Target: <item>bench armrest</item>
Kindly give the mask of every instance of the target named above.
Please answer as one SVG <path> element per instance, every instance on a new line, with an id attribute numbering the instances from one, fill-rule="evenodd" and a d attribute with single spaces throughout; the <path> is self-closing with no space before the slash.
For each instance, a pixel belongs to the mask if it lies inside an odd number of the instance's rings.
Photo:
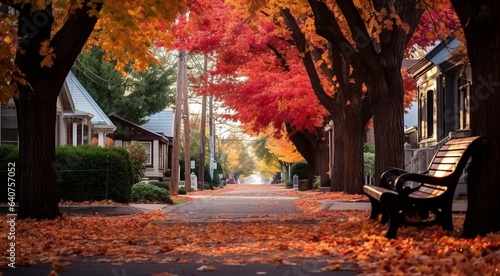
<path id="1" fill-rule="evenodd" d="M 389 168 L 383 172 L 381 176 L 380 182 L 380 186 L 386 188 L 386 189 L 395 190 L 395 182 L 398 177 L 403 174 L 405 174 L 410 173 L 402 169 L 396 168 Z"/>
<path id="2" fill-rule="evenodd" d="M 430 176 L 424 174 L 410 173 L 406 173 L 400 175 L 395 181 L 395 189 L 399 195 L 406 197 L 413 192 L 419 189 L 420 186 L 424 183 L 436 185 L 442 185 L 443 181 L 443 178 L 439 178 Z M 418 182 L 419 184 L 418 186 L 413 188 L 404 183 L 409 181 Z"/>

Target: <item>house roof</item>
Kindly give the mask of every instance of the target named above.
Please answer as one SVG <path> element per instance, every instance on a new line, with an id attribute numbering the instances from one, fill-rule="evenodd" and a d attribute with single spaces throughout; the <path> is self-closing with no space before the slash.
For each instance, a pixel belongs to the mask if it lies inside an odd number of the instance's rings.
<path id="1" fill-rule="evenodd" d="M 173 137 L 174 110 L 170 109 L 167 109 L 147 117 L 145 117 L 149 121 L 141 126 L 153 132 L 162 134 L 168 137 Z"/>
<path id="2" fill-rule="evenodd" d="M 154 132 L 144 128 L 120 117 L 116 115 L 110 115 L 109 118 L 118 126 L 115 132 L 115 139 L 119 138 L 122 140 L 159 140 L 163 142 L 168 143 L 168 138 L 163 135 Z"/>
<path id="3" fill-rule="evenodd" d="M 421 59 L 414 65 L 409 68 L 408 71 L 411 75 L 417 76 L 427 71 L 435 65 L 439 70 L 443 71 L 443 66 L 449 67 L 450 58 L 454 50 L 457 49 L 460 44 L 460 42 L 456 37 L 452 37 L 446 42 L 443 41 L 438 44 L 431 50 Z"/>
<path id="4" fill-rule="evenodd" d="M 67 88 L 70 94 L 74 104 L 75 110 L 75 114 L 77 111 L 81 111 L 89 113 L 93 115 L 91 121 L 96 129 L 109 130 L 110 132 L 114 131 L 116 127 L 113 123 L 81 84 L 77 79 L 72 72 L 69 72 L 66 78 L 66 82 Z"/>

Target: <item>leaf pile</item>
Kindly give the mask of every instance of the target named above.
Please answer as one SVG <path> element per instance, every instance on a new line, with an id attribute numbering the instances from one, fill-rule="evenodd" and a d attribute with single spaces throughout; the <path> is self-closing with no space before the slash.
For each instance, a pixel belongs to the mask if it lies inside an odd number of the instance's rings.
<path id="1" fill-rule="evenodd" d="M 368 220 L 368 211 L 322 212 L 319 218 L 308 215 L 289 215 L 278 221 L 217 222 L 189 223 L 173 219 L 159 211 L 149 213 L 117 217 L 65 217 L 51 221 L 38 221 L 18 220 L 16 226 L 16 265 L 30 265 L 43 262 L 50 262 L 60 269 L 78 257 L 99 256 L 99 261 L 118 264 L 149 261 L 162 263 L 186 261 L 191 256 L 221 257 L 225 263 L 272 262 L 283 265 L 296 258 L 311 258 L 326 265 L 326 269 L 354 269 L 363 273 L 392 274 L 414 274 L 493 275 L 497 274 L 500 261 L 500 234 L 494 234 L 469 240 L 458 238 L 456 233 L 445 233 L 438 227 L 417 228 L 409 227 L 401 229 L 396 240 L 389 240 L 383 237 L 387 227 Z M 8 239 L 2 238 L 0 244 L 1 251 L 6 253 Z M 7 233 L 7 224 L 1 224 L 0 233 Z M 0 267 L 7 267 L 6 258 L 0 258 Z"/>

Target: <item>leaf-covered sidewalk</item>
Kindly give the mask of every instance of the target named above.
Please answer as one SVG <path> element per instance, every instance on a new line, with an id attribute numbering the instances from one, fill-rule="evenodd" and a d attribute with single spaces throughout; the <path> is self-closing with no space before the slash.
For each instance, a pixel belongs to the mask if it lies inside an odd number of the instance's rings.
<path id="1" fill-rule="evenodd" d="M 420 275 L 500 275 L 500 234 L 494 234 L 470 240 L 458 238 L 464 215 L 454 215 L 456 229 L 455 233 L 445 233 L 438 227 L 417 228 L 409 227 L 401 229 L 396 240 L 389 240 L 383 237 L 387 228 L 368 219 L 368 211 L 316 211 L 319 200 L 334 198 L 348 200 L 358 200 L 342 194 L 302 193 L 296 203 L 305 213 L 282 216 L 278 219 L 231 222 L 209 221 L 198 223 L 188 223 L 177 217 L 172 217 L 159 211 L 135 215 L 112 217 L 65 217 L 52 221 L 37 221 L 19 220 L 16 224 L 16 266 L 29 265 L 44 262 L 52 263 L 54 274 L 79 257 L 97 256 L 99 261 L 117 264 L 151 261 L 160 263 L 185 262 L 195 255 L 215 257 L 225 264 L 261 262 L 270 262 L 278 264 L 290 264 L 291 260 L 311 258 L 323 261 L 322 270 L 354 270 L 362 274 L 393 275 L 411 274 Z M 0 249 L 6 254 L 9 243 L 7 239 L 8 225 L 3 222 L 0 227 Z M 220 189 L 215 191 L 194 192 L 193 194 L 222 193 L 229 190 Z M 8 263 L 5 257 L 0 259 L 0 267 L 5 268 Z"/>

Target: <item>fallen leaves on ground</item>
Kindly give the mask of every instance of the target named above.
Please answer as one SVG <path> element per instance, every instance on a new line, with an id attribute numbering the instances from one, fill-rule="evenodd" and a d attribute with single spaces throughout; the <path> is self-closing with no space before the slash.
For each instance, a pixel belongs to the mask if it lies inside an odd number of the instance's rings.
<path id="1" fill-rule="evenodd" d="M 368 219 L 370 211 L 318 211 L 317 204 L 325 200 L 361 200 L 355 196 L 338 193 L 302 192 L 295 204 L 303 210 L 303 214 L 249 216 L 246 221 L 220 221 L 208 220 L 197 222 L 189 222 L 180 217 L 169 216 L 158 210 L 148 213 L 114 217 L 85 217 L 71 216 L 49 221 L 16 220 L 16 266 L 51 263 L 55 275 L 76 259 L 84 257 L 96 257 L 98 261 L 116 264 L 148 262 L 165 263 L 190 263 L 195 256 L 216 259 L 223 264 L 240 265 L 251 263 L 271 262 L 280 265 L 295 265 L 296 260 L 307 260 L 310 270 L 354 270 L 361 273 L 376 275 L 400 275 L 404 274 L 429 275 L 498 275 L 500 259 L 500 234 L 493 234 L 473 239 L 463 239 L 459 237 L 465 215 L 453 215 L 454 225 L 458 228 L 452 233 L 447 233 L 437 226 L 423 228 L 405 227 L 398 230 L 398 239 L 388 240 L 384 236 L 388 226 Z M 245 190 L 244 185 L 230 185 L 223 189 L 202 192 L 209 194 L 224 194 L 218 190 L 230 191 Z M 213 263 L 200 261 L 203 272 L 217 270 Z M 3 253 L 9 245 L 7 238 L 0 238 L 0 248 Z M 4 223 L 0 225 L 0 233 L 8 233 L 8 224 Z M 7 267 L 7 258 L 0 258 L 0 268 Z M 276 185 L 268 185 L 265 189 L 276 189 Z"/>
<path id="2" fill-rule="evenodd" d="M 224 222 L 185 223 L 181 222 L 172 223 L 167 216 L 159 211 L 149 213 L 117 217 L 66 217 L 50 221 L 32 221 L 18 220 L 16 226 L 16 265 L 29 265 L 42 262 L 51 262 L 55 270 L 62 270 L 68 262 L 78 257 L 101 256 L 100 260 L 118 264 L 133 262 L 187 262 L 190 254 L 227 258 L 229 262 L 235 263 L 239 257 L 246 256 L 245 262 L 269 262 L 284 263 L 287 259 L 302 258 L 322 259 L 328 262 L 327 269 L 345 269 L 345 264 L 351 264 L 354 269 L 367 273 L 380 273 L 384 274 L 401 273 L 434 274 L 438 273 L 464 275 L 472 274 L 493 275 L 498 272 L 500 260 L 500 234 L 494 234 L 474 239 L 462 239 L 451 233 L 445 233 L 438 227 L 417 228 L 409 227 L 401 229 L 398 233 L 398 239 L 390 240 L 383 237 L 386 227 L 368 219 L 368 211 L 330 212 L 330 217 L 313 220 L 304 215 L 288 215 L 286 219 L 270 221 Z M 0 239 L 0 248 L 7 249 L 7 239 Z M 6 258 L 0 258 L 0 267 L 7 267 Z M 0 229 L 3 234 L 8 230 L 5 223 Z M 183 256 L 177 259 L 170 256 Z"/>
<path id="3" fill-rule="evenodd" d="M 338 201 L 355 202 L 366 201 L 368 200 L 367 196 L 363 195 L 355 194 L 347 194 L 343 192 L 309 192 L 305 193 L 302 191 L 285 191 L 289 195 L 294 195 L 294 193 L 302 194 L 300 198 L 295 201 L 297 207 L 301 210 L 308 213 L 314 213 L 320 211 L 322 204 L 331 201 Z"/>

